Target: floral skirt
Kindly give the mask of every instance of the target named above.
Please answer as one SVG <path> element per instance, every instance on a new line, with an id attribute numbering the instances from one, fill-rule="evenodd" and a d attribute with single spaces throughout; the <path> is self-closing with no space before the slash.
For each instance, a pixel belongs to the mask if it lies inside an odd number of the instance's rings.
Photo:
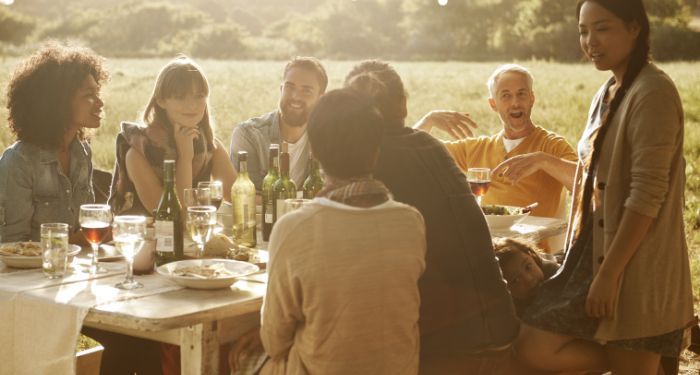
<path id="1" fill-rule="evenodd" d="M 536 328 L 584 339 L 593 340 L 599 324 L 599 319 L 588 316 L 585 310 L 585 304 L 590 286 L 593 280 L 592 248 L 593 244 L 592 229 L 593 221 L 589 219 L 575 244 L 569 251 L 560 270 L 550 279 L 544 283 L 534 301 L 524 313 L 523 322 Z M 608 345 L 634 351 L 654 352 L 666 357 L 679 357 L 682 348 L 684 328 L 656 336 L 612 341 L 607 342 Z"/>

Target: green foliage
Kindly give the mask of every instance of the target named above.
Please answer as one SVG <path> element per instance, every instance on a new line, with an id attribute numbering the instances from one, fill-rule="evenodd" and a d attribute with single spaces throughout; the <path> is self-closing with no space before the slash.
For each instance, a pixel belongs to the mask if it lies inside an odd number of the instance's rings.
<path id="1" fill-rule="evenodd" d="M 14 43 L 37 42 L 50 38 L 77 39 L 106 56 L 170 56 L 179 52 L 200 53 L 202 57 L 247 59 L 264 58 L 285 59 L 291 55 L 313 55 L 321 58 L 352 59 L 372 57 L 400 60 L 455 60 L 488 61 L 503 59 L 539 59 L 577 62 L 580 58 L 574 0 L 450 0 L 446 6 L 439 6 L 435 0 L 359 0 L 347 1 L 325 0 L 157 0 L 150 2 L 135 0 L 23 0 L 1 10 L 13 9 L 13 20 L 17 14 L 26 14 L 36 19 L 41 28 L 34 38 L 27 22 L 24 29 L 8 22 L 0 11 L 0 42 L 13 37 Z M 652 22 L 653 50 L 657 58 L 665 60 L 699 58 L 698 32 L 691 29 L 692 11 L 699 0 L 645 0 Z M 6 48 L 0 54 L 11 53 L 14 49 Z"/>
<path id="2" fill-rule="evenodd" d="M 0 5 L 0 42 L 5 42 L 17 45 L 23 43 L 32 32 L 34 31 L 36 22 L 33 18 L 13 11 L 6 6 Z"/>
<path id="3" fill-rule="evenodd" d="M 196 34 L 190 48 L 190 53 L 194 56 L 219 59 L 230 58 L 241 58 L 247 56 L 247 46 L 242 43 L 243 32 L 237 25 L 225 24 L 223 25 L 216 25 L 205 28 Z"/>

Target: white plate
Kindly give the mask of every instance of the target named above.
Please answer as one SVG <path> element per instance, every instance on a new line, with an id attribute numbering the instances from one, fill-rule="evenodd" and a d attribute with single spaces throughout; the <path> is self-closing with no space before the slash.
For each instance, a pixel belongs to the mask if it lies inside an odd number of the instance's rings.
<path id="1" fill-rule="evenodd" d="M 489 228 L 493 230 L 498 229 L 507 229 L 517 224 L 529 215 L 527 214 L 509 215 L 485 215 L 486 220 Z"/>
<path id="2" fill-rule="evenodd" d="M 13 256 L 0 254 L 0 258 L 7 266 L 15 268 L 42 268 L 42 256 L 23 256 L 19 255 Z M 78 254 L 82 250 L 79 246 L 71 244 L 69 246 L 68 259 L 68 263 L 72 262 L 74 256 Z M 3 243 L 2 246 L 14 244 L 15 243 Z"/>
<path id="3" fill-rule="evenodd" d="M 236 278 L 252 274 L 260 270 L 256 265 L 246 262 L 223 259 L 195 259 L 193 260 L 186 260 L 174 262 L 162 265 L 157 268 L 158 273 L 169 278 L 178 284 L 188 288 L 201 289 L 216 289 L 229 287 L 235 282 Z M 211 278 L 202 278 L 190 276 L 180 276 L 172 274 L 176 269 L 187 267 L 198 267 L 215 265 L 220 264 L 232 274 L 223 277 Z"/>

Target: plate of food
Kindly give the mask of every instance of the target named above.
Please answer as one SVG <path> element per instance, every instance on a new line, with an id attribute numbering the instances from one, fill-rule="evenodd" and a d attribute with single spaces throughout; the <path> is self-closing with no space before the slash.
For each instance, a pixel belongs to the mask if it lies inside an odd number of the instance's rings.
<path id="1" fill-rule="evenodd" d="M 490 229 L 507 229 L 520 222 L 529 215 L 530 210 L 526 208 L 514 206 L 496 205 L 484 205 L 482 208 L 488 225 Z"/>
<path id="2" fill-rule="evenodd" d="M 0 244 L 0 258 L 7 266 L 15 268 L 42 268 L 42 250 L 40 242 L 23 241 L 25 242 L 16 242 Z M 78 254 L 81 249 L 78 245 L 69 245 L 68 259 L 68 263 L 72 262 L 74 256 Z"/>
<path id="3" fill-rule="evenodd" d="M 188 288 L 199 289 L 217 289 L 230 287 L 234 283 L 237 278 L 249 275 L 259 271 L 259 267 L 251 263 L 227 259 L 194 259 L 174 262 L 162 265 L 157 268 L 158 273 L 172 280 L 178 284 Z"/>

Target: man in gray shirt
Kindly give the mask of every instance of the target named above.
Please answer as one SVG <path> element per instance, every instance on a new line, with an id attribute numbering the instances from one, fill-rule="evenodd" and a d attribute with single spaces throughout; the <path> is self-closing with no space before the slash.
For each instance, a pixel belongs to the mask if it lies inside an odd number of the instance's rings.
<path id="1" fill-rule="evenodd" d="M 308 160 L 310 151 L 306 134 L 306 127 L 309 116 L 320 96 L 325 92 L 328 81 L 326 72 L 320 61 L 312 57 L 296 57 L 287 63 L 284 70 L 284 77 L 280 87 L 280 96 L 278 109 L 258 117 L 250 119 L 239 124 L 233 130 L 230 148 L 230 156 L 234 167 L 238 170 L 237 151 L 248 151 L 248 160 L 247 164 L 249 175 L 258 190 L 262 189 L 262 181 L 267 172 L 269 161 L 269 144 L 279 144 L 284 141 L 289 143 L 290 163 L 290 176 L 295 182 L 297 187 L 301 187 L 309 172 L 309 164 Z"/>

